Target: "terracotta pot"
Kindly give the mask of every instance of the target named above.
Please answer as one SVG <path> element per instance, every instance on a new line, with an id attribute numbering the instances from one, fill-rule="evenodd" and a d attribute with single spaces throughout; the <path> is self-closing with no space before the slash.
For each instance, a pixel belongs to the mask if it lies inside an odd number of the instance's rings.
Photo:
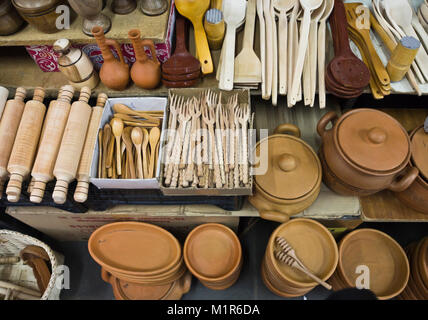
<path id="1" fill-rule="evenodd" d="M 136 58 L 136 60 L 131 69 L 131 77 L 135 84 L 140 87 L 146 89 L 152 89 L 158 86 L 161 78 L 161 72 L 160 63 L 157 58 L 155 49 L 153 41 L 148 39 L 142 40 L 141 37 L 140 30 L 134 29 L 129 31 L 128 36 L 132 42 Z M 144 50 L 144 46 L 148 46 L 151 51 L 152 59 L 149 59 Z"/>
<path id="2" fill-rule="evenodd" d="M 121 48 L 117 41 L 110 39 L 105 39 L 104 32 L 102 28 L 97 26 L 92 29 L 93 34 L 102 53 L 104 61 L 99 73 L 102 83 L 107 87 L 111 89 L 120 91 L 125 89 L 128 85 L 130 76 L 129 73 L 129 66 L 125 61 L 122 53 Z M 119 56 L 119 60 L 116 59 L 112 52 L 110 47 L 114 47 L 116 51 Z"/>
<path id="3" fill-rule="evenodd" d="M 56 22 L 61 13 L 56 13 L 56 8 L 60 5 L 67 5 L 65 0 L 12 0 L 13 5 L 22 17 L 25 20 L 31 25 L 40 31 L 46 33 L 55 33 L 61 30 L 56 27 Z M 75 17 L 74 12 L 70 10 L 70 18 L 72 22 Z"/>
<path id="4" fill-rule="evenodd" d="M 374 229 L 358 229 L 348 234 L 340 241 L 339 248 L 339 260 L 337 272 L 340 278 L 343 280 L 347 287 L 356 287 L 356 278 L 361 275 L 356 272 L 356 267 L 362 265 L 367 266 L 370 272 L 370 289 L 380 300 L 390 299 L 400 294 L 404 289 L 408 282 L 410 271 L 408 259 L 403 249 L 396 241 L 386 234 Z"/>
<path id="5" fill-rule="evenodd" d="M 410 166 L 417 168 L 419 171 L 419 175 L 411 185 L 406 190 L 394 194 L 407 206 L 422 213 L 428 214 L 428 133 L 424 132 L 423 125 L 413 130 L 410 136 L 412 144 L 412 155 L 410 163 Z"/>
<path id="6" fill-rule="evenodd" d="M 318 123 L 317 130 L 322 139 L 322 152 L 327 166 L 332 174 L 324 182 L 335 192 L 345 195 L 364 195 L 373 194 L 382 190 L 387 189 L 398 192 L 407 189 L 418 175 L 418 169 L 409 166 L 410 154 L 410 140 L 406 131 L 395 119 L 383 112 L 372 109 L 356 109 L 346 113 L 339 118 L 336 113 L 330 112 L 324 115 Z M 327 126 L 330 122 L 334 123 L 332 129 L 326 130 Z M 335 183 L 331 182 L 336 179 L 341 187 L 337 188 Z"/>
<path id="7" fill-rule="evenodd" d="M 273 135 L 257 143 L 255 150 L 257 156 L 262 152 L 267 152 L 267 163 L 261 161 L 260 165 L 267 165 L 267 170 L 265 175 L 255 175 L 255 188 L 254 195 L 249 198 L 250 203 L 258 209 L 262 218 L 280 222 L 284 222 L 288 220 L 289 216 L 297 214 L 309 207 L 316 199 L 319 195 L 322 177 L 321 164 L 316 154 L 311 147 L 300 138 L 300 131 L 296 126 L 289 124 L 283 124 L 276 128 Z"/>
<path id="8" fill-rule="evenodd" d="M 0 0 L 0 36 L 5 36 L 10 35 L 20 30 L 24 23 L 24 21 L 12 5 L 10 0 Z"/>
<path id="9" fill-rule="evenodd" d="M 192 230 L 187 237 L 184 245 L 183 254 L 186 265 L 192 274 L 200 280 L 207 287 L 213 286 L 218 290 L 227 288 L 234 284 L 239 276 L 242 265 L 242 250 L 240 242 L 235 233 L 229 228 L 220 224 L 208 223 L 199 226 Z"/>

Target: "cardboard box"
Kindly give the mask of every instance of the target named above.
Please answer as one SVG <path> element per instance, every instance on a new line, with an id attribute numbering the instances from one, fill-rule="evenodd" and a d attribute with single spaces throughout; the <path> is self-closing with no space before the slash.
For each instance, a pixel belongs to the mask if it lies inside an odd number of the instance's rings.
<path id="1" fill-rule="evenodd" d="M 90 211 L 84 214 L 74 214 L 52 207 L 8 207 L 5 212 L 20 221 L 38 230 L 55 239 L 62 241 L 87 241 L 93 231 L 103 225 L 115 222 L 124 221 L 137 221 L 155 224 L 164 228 L 172 232 L 179 240 L 184 240 L 186 235 L 195 227 L 201 224 L 210 222 L 223 224 L 229 227 L 237 233 L 240 216 L 245 215 L 245 216 L 258 213 L 252 209 L 245 209 L 237 212 L 233 211 L 225 211 L 215 206 L 209 205 L 167 206 L 144 206 L 122 205 L 102 212 Z"/>
<path id="2" fill-rule="evenodd" d="M 165 115 L 167 103 L 167 99 L 162 97 L 137 97 L 135 98 L 116 98 L 108 99 L 105 106 L 99 128 L 101 128 L 112 119 L 114 113 L 112 109 L 114 104 L 119 103 L 126 105 L 132 109 L 140 111 L 163 111 Z M 160 181 L 160 165 L 162 157 L 162 148 L 160 148 L 157 164 L 156 177 L 151 179 L 111 179 L 91 178 L 91 182 L 99 189 L 160 189 L 159 179 Z M 94 152 L 90 175 L 92 177 L 97 177 L 99 155 L 98 151 L 100 147 L 97 140 Z M 166 128 L 166 121 L 163 121 L 161 132 L 160 143 L 164 140 L 164 132 Z"/>

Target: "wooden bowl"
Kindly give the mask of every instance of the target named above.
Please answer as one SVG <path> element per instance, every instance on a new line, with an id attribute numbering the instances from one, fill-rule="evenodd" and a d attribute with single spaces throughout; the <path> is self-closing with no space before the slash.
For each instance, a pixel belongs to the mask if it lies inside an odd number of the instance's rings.
<path id="1" fill-rule="evenodd" d="M 146 223 L 134 222 L 119 222 L 105 225 L 96 230 L 91 236 L 88 242 L 88 248 L 91 255 L 94 260 L 103 267 L 110 271 L 116 272 L 132 276 L 143 277 L 161 275 L 177 265 L 181 258 L 181 247 L 179 242 L 172 234 L 160 227 Z"/>
<path id="2" fill-rule="evenodd" d="M 272 234 L 269 240 L 267 248 L 268 256 L 276 273 L 281 275 L 282 279 L 296 288 L 308 288 L 317 286 L 317 283 L 300 271 L 290 267 L 278 261 L 274 256 L 274 250 L 277 250 L 275 239 L 280 236 L 284 238 L 294 249 L 297 256 L 310 271 L 325 281 L 332 275 L 336 268 L 338 261 L 338 250 L 336 242 L 331 233 L 321 224 L 311 219 L 297 218 L 283 224 L 278 227 Z"/>
<path id="3" fill-rule="evenodd" d="M 187 237 L 184 246 L 183 254 L 186 265 L 193 275 L 202 281 L 209 282 L 219 282 L 230 278 L 234 276 L 241 263 L 242 255 L 242 250 L 240 242 L 235 233 L 229 228 L 220 224 L 208 223 L 199 226 L 192 230 Z"/>
<path id="4" fill-rule="evenodd" d="M 371 229 L 358 229 L 345 236 L 341 241 L 339 247 L 339 259 L 338 270 L 343 279 L 348 287 L 355 287 L 356 279 L 359 275 L 355 271 L 357 266 L 362 265 L 366 265 L 370 271 L 370 290 L 380 299 L 390 299 L 400 294 L 406 286 L 409 278 L 409 263 L 406 255 L 403 249 L 396 241 L 386 234 L 377 230 Z"/>

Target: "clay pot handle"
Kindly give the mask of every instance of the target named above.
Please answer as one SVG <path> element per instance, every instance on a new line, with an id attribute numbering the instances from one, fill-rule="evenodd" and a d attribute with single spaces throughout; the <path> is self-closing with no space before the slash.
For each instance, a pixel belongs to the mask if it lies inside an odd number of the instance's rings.
<path id="1" fill-rule="evenodd" d="M 278 126 L 277 126 L 274 131 L 274 134 L 290 134 L 299 138 L 300 138 L 301 134 L 301 133 L 300 129 L 296 126 L 292 124 L 282 124 Z"/>
<path id="2" fill-rule="evenodd" d="M 262 217 L 263 219 L 277 222 L 282 223 L 289 221 L 289 216 L 285 214 L 274 211 L 264 211 L 260 212 L 261 219 Z"/>
<path id="3" fill-rule="evenodd" d="M 144 49 L 144 46 L 148 46 L 150 49 L 153 61 L 157 64 L 160 65 L 160 63 L 158 59 L 157 58 L 155 46 L 153 41 L 149 39 L 143 39 L 141 43 Z"/>
<path id="4" fill-rule="evenodd" d="M 121 48 L 119 44 L 116 40 L 110 39 L 106 39 L 105 42 L 107 46 L 111 46 L 114 47 L 117 52 L 121 63 L 126 64 L 126 63 L 123 56 Z"/>
<path id="5" fill-rule="evenodd" d="M 419 170 L 415 167 L 411 167 L 403 177 L 398 180 L 396 180 L 390 185 L 388 189 L 394 192 L 401 192 L 408 188 L 414 181 L 418 176 L 419 174 Z"/>
<path id="6" fill-rule="evenodd" d="M 319 121 L 317 125 L 317 131 L 320 137 L 324 137 L 324 136 L 326 132 L 326 128 L 329 122 L 333 122 L 333 126 L 338 118 L 338 116 L 335 112 L 331 111 L 327 113 L 319 120 Z"/>
<path id="7" fill-rule="evenodd" d="M 193 276 L 189 275 L 185 274 L 179 281 L 179 285 L 181 290 L 181 292 L 183 295 L 189 292 L 191 287 L 192 277 Z"/>
<path id="8" fill-rule="evenodd" d="M 108 283 L 110 283 L 111 278 L 111 274 L 103 268 L 101 268 L 101 276 L 102 280 Z"/>

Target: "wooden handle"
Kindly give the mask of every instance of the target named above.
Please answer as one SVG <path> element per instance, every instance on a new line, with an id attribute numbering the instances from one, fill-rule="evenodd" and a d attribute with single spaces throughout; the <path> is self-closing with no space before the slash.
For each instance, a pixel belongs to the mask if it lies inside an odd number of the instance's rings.
<path id="1" fill-rule="evenodd" d="M 36 153 L 40 135 L 46 110 L 46 106 L 42 103 L 45 93 L 43 88 L 36 88 L 34 92 L 33 100 L 27 102 L 24 109 L 11 154 L 8 165 L 8 170 L 11 175 L 6 191 L 9 202 L 15 202 L 19 201 L 21 190 L 23 180 L 28 176 L 31 170 Z"/>
<path id="2" fill-rule="evenodd" d="M 53 172 L 57 180 L 55 188 L 52 196 L 55 203 L 60 204 L 65 203 L 68 190 L 68 185 L 76 176 L 79 163 L 83 148 L 92 110 L 88 103 L 91 91 L 88 87 L 84 87 L 81 91 L 79 101 L 77 101 L 72 104 L 69 116 L 61 143 L 60 148 Z"/>
<path id="3" fill-rule="evenodd" d="M 288 56 L 287 58 L 288 28 L 288 20 L 285 12 L 281 11 L 279 19 L 278 33 L 279 39 L 278 43 L 279 69 L 279 95 L 283 95 L 287 94 L 287 63 Z"/>
<path id="4" fill-rule="evenodd" d="M 418 40 L 412 37 L 403 37 L 393 51 L 387 65 L 387 71 L 391 78 L 391 81 L 400 81 L 405 75 L 408 71 L 415 58 L 421 44 Z"/>
<path id="5" fill-rule="evenodd" d="M 104 106 L 108 98 L 107 94 L 99 93 L 96 106 L 92 109 L 92 113 L 90 119 L 89 126 L 87 132 L 83 150 L 80 161 L 77 174 L 77 179 L 78 181 L 74 195 L 75 201 L 82 203 L 86 201 L 88 196 L 89 187 L 90 171 L 94 154 L 95 147 L 97 139 L 98 131 L 104 109 Z"/>
<path id="6" fill-rule="evenodd" d="M 235 51 L 236 29 L 232 26 L 227 26 L 226 33 L 223 46 L 225 47 L 224 58 L 222 62 L 223 64 L 224 72 L 221 72 L 220 79 L 219 88 L 223 90 L 229 90 L 229 91 L 233 89 L 234 79 L 234 71 Z"/>
<path id="7" fill-rule="evenodd" d="M 266 97 L 267 93 L 266 92 L 266 56 L 265 52 L 266 48 L 265 37 L 265 23 L 263 15 L 262 0 L 257 0 L 257 15 L 259 20 L 260 34 L 260 58 L 262 66 L 262 78 L 261 87 L 262 97 Z"/>
<path id="8" fill-rule="evenodd" d="M 213 72 L 213 64 L 209 47 L 205 31 L 202 22 L 202 18 L 194 21 L 195 42 L 196 46 L 197 54 L 201 64 L 202 74 L 209 74 Z"/>
<path id="9" fill-rule="evenodd" d="M 320 109 L 324 109 L 326 106 L 326 99 L 325 78 L 325 55 L 326 49 L 325 51 L 326 31 L 326 23 L 324 19 L 320 23 L 318 31 L 318 91 L 319 103 Z"/>

